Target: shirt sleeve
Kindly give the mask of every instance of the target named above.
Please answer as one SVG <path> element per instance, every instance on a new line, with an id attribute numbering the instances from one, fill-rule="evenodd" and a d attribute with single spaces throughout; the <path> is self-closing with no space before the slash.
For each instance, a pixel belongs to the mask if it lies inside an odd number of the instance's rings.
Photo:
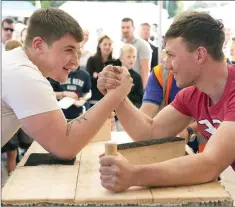
<path id="1" fill-rule="evenodd" d="M 91 56 L 88 60 L 86 65 L 86 69 L 92 78 L 93 70 L 93 57 Z"/>
<path id="2" fill-rule="evenodd" d="M 189 89 L 190 88 L 185 88 L 183 89 L 177 93 L 176 97 L 175 98 L 171 104 L 174 108 L 183 114 L 187 116 L 192 116 L 192 115 L 188 107 L 186 106 L 191 104 L 189 99 L 191 93 Z"/>
<path id="3" fill-rule="evenodd" d="M 140 47 L 141 47 L 138 52 L 139 52 L 139 58 L 140 60 L 145 59 L 150 59 L 152 54 L 152 50 L 150 46 L 147 42 L 141 41 Z"/>
<path id="4" fill-rule="evenodd" d="M 16 115 L 18 119 L 21 119 L 30 116 L 42 113 L 60 109 L 57 101 L 56 96 L 48 80 L 42 76 L 40 72 L 25 66 L 19 70 L 14 72 L 9 79 L 4 80 L 4 86 L 3 84 L 4 90 L 3 99 L 12 109 Z"/>
<path id="5" fill-rule="evenodd" d="M 153 71 L 151 73 L 148 80 L 144 94 L 143 101 L 143 102 L 148 103 L 153 103 L 159 105 L 161 104 L 163 97 L 163 92 L 162 88 L 156 78 Z"/>
<path id="6" fill-rule="evenodd" d="M 228 98 L 226 110 L 225 109 L 224 121 L 235 121 L 235 85 L 230 91 L 228 97 L 230 98 Z"/>

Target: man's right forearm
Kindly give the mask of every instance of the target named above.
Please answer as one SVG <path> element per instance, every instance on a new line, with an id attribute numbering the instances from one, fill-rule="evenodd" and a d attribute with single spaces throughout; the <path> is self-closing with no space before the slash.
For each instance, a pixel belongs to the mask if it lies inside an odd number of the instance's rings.
<path id="1" fill-rule="evenodd" d="M 138 141 L 138 140 L 151 139 L 151 131 L 153 120 L 143 113 L 132 104 L 128 98 L 126 98 L 118 107 L 116 110 L 117 115 L 119 120 L 123 126 L 126 131 L 133 140 Z"/>
<path id="2" fill-rule="evenodd" d="M 113 91 L 114 92 L 110 92 L 101 100 L 94 106 L 84 114 L 73 120 L 68 123 L 67 124 L 66 129 L 63 133 L 62 138 L 67 141 L 64 142 L 65 146 L 64 146 L 60 149 L 64 151 L 64 155 L 63 156 L 61 152 L 62 157 L 66 158 L 70 158 L 77 154 L 83 147 L 88 144 L 100 129 L 107 119 L 111 114 L 113 110 L 115 110 L 122 100 L 118 94 L 117 94 Z M 69 147 L 69 151 L 68 148 L 66 150 L 66 146 Z"/>
<path id="3" fill-rule="evenodd" d="M 149 102 L 143 102 L 141 107 L 140 110 L 142 112 L 147 115 L 151 118 L 154 118 L 157 114 L 159 111 L 159 106 L 157 104 Z"/>

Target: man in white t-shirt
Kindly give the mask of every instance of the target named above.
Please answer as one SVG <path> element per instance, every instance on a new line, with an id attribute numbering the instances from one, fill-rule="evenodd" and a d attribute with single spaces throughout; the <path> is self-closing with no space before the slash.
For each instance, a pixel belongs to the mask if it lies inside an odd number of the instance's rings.
<path id="1" fill-rule="evenodd" d="M 121 23 L 122 39 L 124 43 L 132 44 L 136 49 L 137 51 L 136 61 L 134 66 L 133 69 L 141 76 L 144 90 L 146 87 L 148 78 L 150 73 L 150 69 L 151 57 L 152 52 L 151 48 L 147 42 L 139 38 L 138 38 L 134 35 L 134 31 L 135 29 L 133 20 L 130 18 L 123 18 Z"/>
<path id="2" fill-rule="evenodd" d="M 52 8 L 36 10 L 30 17 L 24 48 L 18 48 L 7 52 L 3 58 L 2 67 L 2 146 L 6 143 L 21 126 L 26 133 L 44 147 L 48 151 L 57 156 L 63 159 L 71 159 L 90 141 L 99 130 L 111 113 L 124 99 L 131 89 L 132 81 L 128 72 L 115 76 L 122 81 L 122 86 L 118 82 L 112 87 L 119 86 L 114 90 L 110 90 L 102 100 L 83 115 L 67 123 L 62 111 L 59 106 L 54 92 L 49 82 L 46 78 L 49 77 L 60 82 L 65 82 L 71 70 L 78 66 L 78 59 L 77 52 L 80 47 L 80 43 L 83 39 L 82 29 L 75 19 L 60 9 Z"/>

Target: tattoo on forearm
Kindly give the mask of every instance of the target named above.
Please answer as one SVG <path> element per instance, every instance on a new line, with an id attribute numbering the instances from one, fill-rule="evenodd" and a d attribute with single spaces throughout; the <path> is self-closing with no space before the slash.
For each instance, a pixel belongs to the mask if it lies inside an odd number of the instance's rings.
<path id="1" fill-rule="evenodd" d="M 88 120 L 86 117 L 86 112 L 85 114 L 80 116 L 77 118 L 70 121 L 67 125 L 66 136 L 69 136 L 73 123 L 76 122 L 80 124 L 81 123 L 84 121 Z"/>

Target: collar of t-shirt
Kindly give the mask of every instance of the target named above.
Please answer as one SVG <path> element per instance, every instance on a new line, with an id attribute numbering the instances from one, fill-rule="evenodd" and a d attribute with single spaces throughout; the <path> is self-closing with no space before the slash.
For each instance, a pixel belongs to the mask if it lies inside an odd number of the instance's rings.
<path id="1" fill-rule="evenodd" d="M 137 40 L 137 39 L 134 35 L 132 42 L 128 44 L 132 44 L 136 42 Z M 122 38 L 122 40 L 125 44 L 126 43 L 125 38 Z"/>

